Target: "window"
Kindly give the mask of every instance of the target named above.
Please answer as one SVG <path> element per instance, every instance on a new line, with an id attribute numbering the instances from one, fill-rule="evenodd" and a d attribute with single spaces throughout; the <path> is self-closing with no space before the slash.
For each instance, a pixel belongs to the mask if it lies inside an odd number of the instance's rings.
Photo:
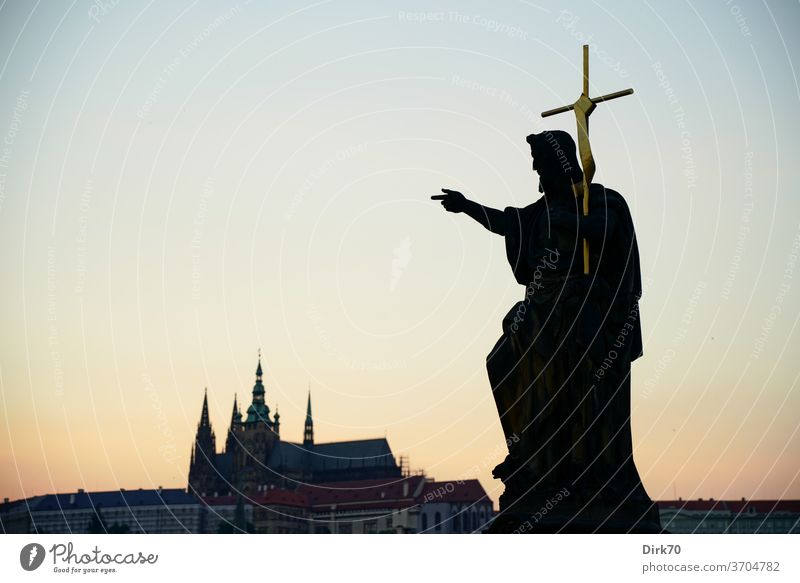
<path id="1" fill-rule="evenodd" d="M 363 532 L 369 534 L 377 532 L 377 520 L 368 520 L 364 522 L 363 528 Z"/>
<path id="2" fill-rule="evenodd" d="M 434 527 L 437 532 L 440 531 L 442 527 L 441 522 L 441 513 L 436 511 L 434 521 L 435 522 Z"/>
<path id="3" fill-rule="evenodd" d="M 422 531 L 427 530 L 428 526 L 428 521 L 427 514 L 423 512 L 421 515 L 421 519 Z"/>

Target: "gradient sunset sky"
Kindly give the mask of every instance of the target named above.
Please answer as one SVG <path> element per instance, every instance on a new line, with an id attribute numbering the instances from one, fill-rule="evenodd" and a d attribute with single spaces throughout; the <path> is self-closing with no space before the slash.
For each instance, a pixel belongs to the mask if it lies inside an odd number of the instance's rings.
<path id="1" fill-rule="evenodd" d="M 185 486 L 190 449 L 206 386 L 219 446 L 229 422 L 234 393 L 248 403 L 260 346 L 269 406 L 281 412 L 283 440 L 301 440 L 307 391 L 311 385 L 317 441 L 387 436 L 394 451 L 439 480 L 477 476 L 495 501 L 503 489 L 489 474 L 506 452 L 484 365 L 506 311 L 524 295 L 506 262 L 503 242 L 462 215 L 447 214 L 428 197 L 447 186 L 492 207 L 525 206 L 538 198 L 525 135 L 547 128 L 575 131 L 571 113 L 541 120 L 539 112 L 576 100 L 580 89 L 581 44 L 590 42 L 593 94 L 633 87 L 636 94 L 600 106 L 590 119 L 597 180 L 625 195 L 636 223 L 645 289 L 641 304 L 646 355 L 633 365 L 632 422 L 636 463 L 651 498 L 800 498 L 800 332 L 800 163 L 798 67 L 800 8 L 796 2 L 566 2 L 562 11 L 545 2 L 271 2 L 17 2 L 0 5 L 0 271 L 4 297 L 0 305 L 0 496 L 14 498 L 58 491 Z"/>

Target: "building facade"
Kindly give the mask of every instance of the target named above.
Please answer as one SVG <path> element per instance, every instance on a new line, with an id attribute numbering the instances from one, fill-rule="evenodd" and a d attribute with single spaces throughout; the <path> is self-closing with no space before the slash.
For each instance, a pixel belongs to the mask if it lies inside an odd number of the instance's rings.
<path id="1" fill-rule="evenodd" d="M 739 500 L 719 500 L 709 499 L 665 501 L 658 503 L 662 525 L 668 531 L 673 533 L 702 534 L 730 533 L 741 534 L 793 534 L 800 533 L 800 500 L 747 500 L 743 498 Z"/>
<path id="2" fill-rule="evenodd" d="M 396 479 L 376 479 L 309 484 L 303 484 L 294 490 L 270 489 L 251 498 L 229 496 L 204 498 L 204 502 L 212 513 L 232 517 L 236 499 L 244 500 L 245 508 L 252 508 L 252 524 L 247 527 L 231 518 L 236 532 L 249 532 L 284 534 L 404 534 L 463 533 L 482 532 L 493 518 L 493 505 L 485 491 L 477 480 L 437 482 L 420 474 Z"/>
<path id="3" fill-rule="evenodd" d="M 140 490 L 46 495 L 0 505 L 0 524 L 4 533 L 145 533 L 158 534 L 181 533 L 342 534 L 380 533 L 403 534 L 469 533 L 483 531 L 493 515 L 492 502 L 477 480 L 437 482 L 420 474 L 401 478 L 307 484 L 291 490 L 271 487 L 253 496 L 233 495 L 198 497 L 179 489 Z"/>
<path id="4" fill-rule="evenodd" d="M 159 489 L 122 490 L 90 493 L 79 489 L 76 493 L 44 495 L 13 502 L 4 502 L 0 509 L 0 522 L 5 533 L 71 534 L 88 533 L 140 533 L 163 534 L 200 533 L 205 530 L 204 510 L 195 497 L 180 489 Z"/>

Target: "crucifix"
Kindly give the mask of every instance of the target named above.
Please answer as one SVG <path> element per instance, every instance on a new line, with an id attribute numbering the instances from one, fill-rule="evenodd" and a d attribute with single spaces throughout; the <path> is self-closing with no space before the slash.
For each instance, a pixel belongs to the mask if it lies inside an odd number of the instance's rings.
<path id="1" fill-rule="evenodd" d="M 575 103 L 546 111 L 541 114 L 542 118 L 573 110 L 576 117 L 579 152 L 583 173 L 582 189 L 583 195 L 583 215 L 587 216 L 589 212 L 589 195 L 591 182 L 595 172 L 595 164 L 592 153 L 589 138 L 589 117 L 598 103 L 605 101 L 632 94 L 633 88 L 626 89 L 594 98 L 589 98 L 589 45 L 583 45 L 583 91 Z M 583 258 L 584 274 L 589 274 L 589 251 L 588 240 L 583 238 Z M 572 184 L 576 197 L 579 195 L 578 184 Z"/>

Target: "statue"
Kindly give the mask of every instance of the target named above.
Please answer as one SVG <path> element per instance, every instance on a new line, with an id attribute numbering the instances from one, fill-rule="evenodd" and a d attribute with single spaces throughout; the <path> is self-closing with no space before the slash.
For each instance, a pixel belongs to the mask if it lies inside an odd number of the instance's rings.
<path id="1" fill-rule="evenodd" d="M 590 186 L 590 215 L 583 216 L 573 186 L 582 179 L 572 138 L 566 132 L 550 131 L 528 136 L 535 171 L 539 173 L 539 191 L 545 195 L 525 208 L 508 207 L 502 211 L 477 204 L 455 190 L 443 189 L 444 194 L 433 196 L 450 212 L 465 213 L 491 231 L 504 237 L 507 257 L 517 282 L 525 286 L 524 298 L 515 304 L 502 321 L 503 334 L 487 357 L 487 369 L 510 454 L 494 471 L 494 476 L 503 480 L 506 489 L 500 500 L 501 512 L 491 531 L 570 532 L 659 532 L 658 512 L 644 490 L 633 460 L 630 426 L 630 363 L 643 353 L 638 303 L 642 288 L 634 227 L 623 196 L 596 183 Z M 593 274 L 582 273 L 582 238 L 588 239 Z"/>
<path id="2" fill-rule="evenodd" d="M 529 206 L 500 210 L 482 206 L 454 190 L 442 189 L 443 194 L 433 196 L 448 212 L 465 213 L 492 232 L 504 237 L 507 257 L 516 281 L 525 287 L 524 298 L 512 307 L 502 321 L 503 334 L 487 357 L 487 371 L 509 450 L 507 458 L 492 471 L 494 476 L 502 480 L 506 488 L 500 499 L 500 511 L 488 532 L 645 533 L 661 532 L 658 510 L 645 491 L 633 459 L 630 420 L 631 363 L 643 353 L 638 301 L 642 292 L 638 251 L 634 227 L 626 202 L 619 193 L 590 181 L 595 169 L 588 143 L 588 117 L 597 102 L 626 94 L 631 90 L 592 100 L 588 96 L 588 53 L 585 48 L 584 93 L 576 104 L 546 114 L 575 109 L 585 173 L 577 160 L 575 143 L 567 132 L 553 130 L 527 136 L 535 170 L 539 176 L 539 190 L 544 196 Z"/>

